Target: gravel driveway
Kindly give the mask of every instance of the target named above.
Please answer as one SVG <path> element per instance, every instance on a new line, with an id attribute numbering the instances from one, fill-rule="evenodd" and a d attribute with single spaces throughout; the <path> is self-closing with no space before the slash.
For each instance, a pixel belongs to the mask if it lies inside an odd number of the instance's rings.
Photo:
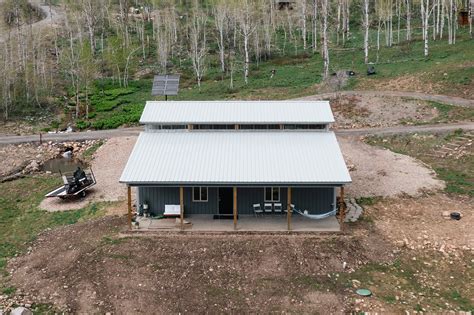
<path id="1" fill-rule="evenodd" d="M 389 150 L 373 147 L 364 143 L 356 138 L 339 136 L 338 140 L 347 164 L 351 170 L 352 184 L 348 185 L 347 192 L 349 196 L 358 197 L 381 196 L 388 197 L 404 194 L 412 196 L 417 196 L 423 191 L 444 189 L 444 182 L 435 178 L 436 175 L 434 171 L 420 161 L 411 157 L 404 155 L 395 153 Z"/>
<path id="2" fill-rule="evenodd" d="M 49 211 L 59 211 L 76 209 L 80 209 L 86 206 L 91 202 L 102 201 L 116 201 L 126 199 L 126 190 L 125 185 L 119 183 L 118 181 L 136 141 L 137 137 L 120 137 L 108 139 L 105 144 L 100 147 L 94 155 L 92 166 L 98 184 L 88 191 L 88 195 L 83 199 L 79 201 L 78 200 L 70 201 L 57 198 L 47 198 L 40 203 L 40 208 Z"/>

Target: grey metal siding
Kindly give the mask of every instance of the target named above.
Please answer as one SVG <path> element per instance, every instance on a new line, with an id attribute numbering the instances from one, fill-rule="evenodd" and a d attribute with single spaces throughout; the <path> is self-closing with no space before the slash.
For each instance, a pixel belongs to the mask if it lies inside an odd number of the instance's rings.
<path id="1" fill-rule="evenodd" d="M 218 189 L 217 187 L 208 187 L 208 202 L 193 202 L 192 197 L 192 187 L 184 187 L 184 204 L 185 214 L 218 214 L 218 197 L 217 193 Z"/>
<path id="2" fill-rule="evenodd" d="M 141 203 L 148 203 L 150 212 L 156 215 L 162 215 L 166 204 L 175 204 L 175 205 L 180 203 L 179 198 L 179 188 L 175 187 L 138 187 L 139 199 Z"/>
<path id="3" fill-rule="evenodd" d="M 319 214 L 327 212 L 333 209 L 335 190 L 333 187 L 319 187 L 317 188 L 292 188 L 292 203 L 300 210 L 307 210 L 311 214 Z M 179 204 L 179 187 L 138 187 L 138 198 L 142 204 L 148 202 L 151 212 L 156 215 L 163 215 L 165 204 Z M 218 214 L 218 187 L 208 187 L 208 202 L 192 202 L 192 187 L 184 187 L 184 198 L 185 214 Z M 238 188 L 237 193 L 237 199 L 238 213 L 242 215 L 249 214 L 253 214 L 253 204 L 260 203 L 263 209 L 264 201 L 264 187 L 254 187 L 252 188 Z M 283 187 L 280 190 L 280 202 L 283 208 L 286 208 L 287 202 L 287 189 Z"/>
<path id="4" fill-rule="evenodd" d="M 148 203 L 152 213 L 156 215 L 162 215 L 164 212 L 165 205 L 170 204 L 178 205 L 180 203 L 179 196 L 179 187 L 138 187 L 138 198 L 141 203 Z M 208 188 L 208 202 L 192 202 L 192 187 L 184 187 L 184 202 L 185 214 L 214 214 L 218 213 L 218 203 L 217 188 Z"/>
<path id="5" fill-rule="evenodd" d="M 264 188 L 260 187 L 256 188 L 238 188 L 237 193 L 237 198 L 238 214 L 253 214 L 253 204 L 260 203 L 263 210 L 265 201 L 264 192 Z M 287 200 L 287 188 L 280 188 L 280 201 L 277 203 L 282 203 L 282 207 L 285 208 Z"/>
<path id="6" fill-rule="evenodd" d="M 299 211 L 307 210 L 311 214 L 321 214 L 333 210 L 334 198 L 335 190 L 332 186 L 327 188 L 292 188 L 292 202 Z"/>

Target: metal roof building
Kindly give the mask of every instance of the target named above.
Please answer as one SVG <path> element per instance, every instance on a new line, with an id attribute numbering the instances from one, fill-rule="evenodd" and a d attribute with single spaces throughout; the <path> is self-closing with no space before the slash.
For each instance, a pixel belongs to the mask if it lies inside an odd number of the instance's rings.
<path id="1" fill-rule="evenodd" d="M 350 183 L 351 180 L 335 136 L 333 132 L 282 132 L 278 131 L 264 132 L 244 132 L 227 131 L 223 132 L 150 132 L 141 134 L 129 159 L 120 181 L 133 185 L 283 185 L 302 186 L 315 185 L 340 185 Z"/>
<path id="2" fill-rule="evenodd" d="M 154 102 L 148 101 L 140 120 L 141 124 L 284 124 L 319 124 L 334 123 L 334 118 L 328 101 L 180 101 Z"/>
<path id="3" fill-rule="evenodd" d="M 169 215 L 178 214 L 183 228 L 184 216 L 205 215 L 220 219 L 229 216 L 233 218 L 235 230 L 239 215 L 255 215 L 265 213 L 287 213 L 288 229 L 291 229 L 291 216 L 293 211 L 312 219 L 334 216 L 338 207 L 335 188 L 340 188 L 342 201 L 344 185 L 350 183 L 351 179 L 335 135 L 328 126 L 335 121 L 328 101 L 174 101 L 170 102 L 147 102 L 140 121 L 146 127 L 138 139 L 119 181 L 128 185 L 129 210 L 131 214 L 131 187 L 137 187 L 137 208 L 155 215 Z"/>

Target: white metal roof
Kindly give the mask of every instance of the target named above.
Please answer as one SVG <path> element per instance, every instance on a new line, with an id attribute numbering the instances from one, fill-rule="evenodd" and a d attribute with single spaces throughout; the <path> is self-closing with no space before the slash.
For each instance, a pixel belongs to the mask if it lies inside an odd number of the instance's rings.
<path id="1" fill-rule="evenodd" d="M 284 101 L 148 101 L 141 117 L 140 123 L 145 124 L 220 124 L 286 124 L 310 124 L 331 123 L 335 121 L 328 101 L 322 101 L 286 100 Z"/>
<path id="2" fill-rule="evenodd" d="M 232 184 L 247 185 L 281 184 L 308 185 L 343 184 L 352 182 L 336 138 L 333 132 L 284 132 L 280 131 L 270 132 L 182 132 L 143 132 L 139 137 L 119 181 L 132 185 L 146 184 L 167 185 L 182 185 L 193 184 L 216 185 Z"/>

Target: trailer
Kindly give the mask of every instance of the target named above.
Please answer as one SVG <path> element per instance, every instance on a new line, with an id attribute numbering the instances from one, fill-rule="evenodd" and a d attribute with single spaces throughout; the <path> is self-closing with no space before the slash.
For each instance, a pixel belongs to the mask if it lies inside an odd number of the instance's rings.
<path id="1" fill-rule="evenodd" d="M 78 167 L 78 169 L 72 173 L 60 173 L 63 181 L 63 186 L 59 187 L 45 195 L 45 197 L 58 197 L 62 199 L 70 198 L 78 196 L 82 197 L 86 197 L 86 190 L 90 188 L 96 184 L 96 180 L 92 169 L 85 171 Z"/>

